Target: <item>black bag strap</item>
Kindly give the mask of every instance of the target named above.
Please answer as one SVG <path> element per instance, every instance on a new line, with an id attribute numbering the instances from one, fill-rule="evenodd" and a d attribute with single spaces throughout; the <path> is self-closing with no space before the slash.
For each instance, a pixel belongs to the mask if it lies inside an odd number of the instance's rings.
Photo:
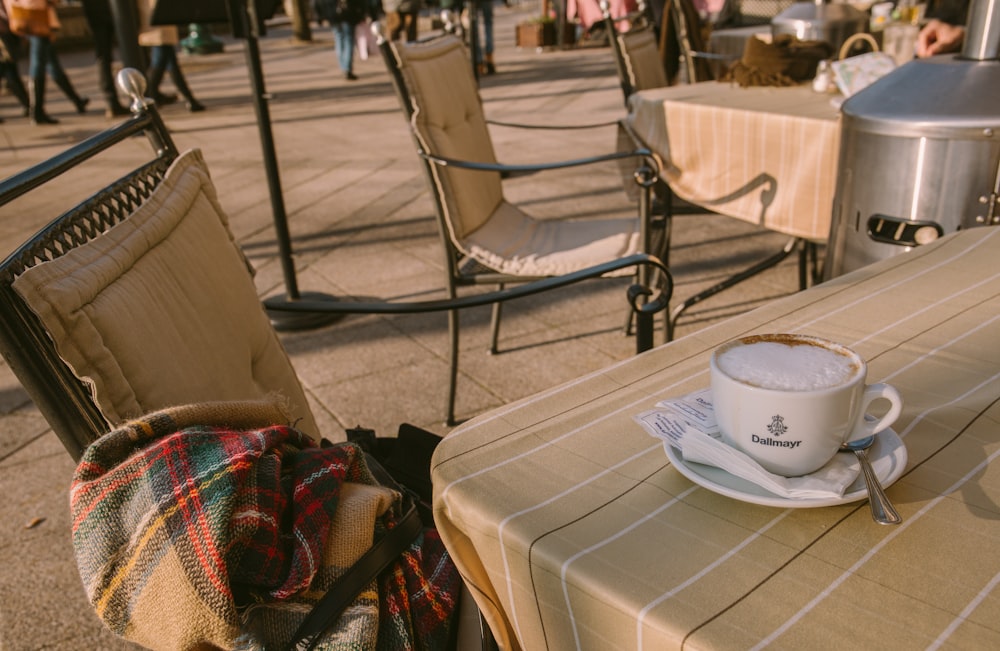
<path id="1" fill-rule="evenodd" d="M 309 651 L 313 649 L 325 631 L 334 625 L 343 612 L 372 581 L 404 552 L 423 531 L 423 525 L 415 505 L 411 503 L 410 508 L 396 526 L 390 530 L 339 578 L 308 614 L 296 631 L 288 648 L 292 651 Z"/>

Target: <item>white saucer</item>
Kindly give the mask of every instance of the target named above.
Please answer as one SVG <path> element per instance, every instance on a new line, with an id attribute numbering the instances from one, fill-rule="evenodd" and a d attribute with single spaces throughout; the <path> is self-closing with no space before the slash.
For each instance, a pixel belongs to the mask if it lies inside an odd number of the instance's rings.
<path id="1" fill-rule="evenodd" d="M 795 499 L 778 496 L 757 485 L 730 474 L 722 469 L 697 463 L 684 461 L 678 450 L 665 443 L 666 454 L 678 471 L 691 481 L 711 491 L 742 501 L 761 505 L 785 508 L 811 508 L 844 504 L 866 499 L 868 495 L 863 476 L 859 473 L 857 480 L 847 488 L 842 496 L 833 498 L 809 498 Z M 907 460 L 907 452 L 902 440 L 892 429 L 886 429 L 878 434 L 874 443 L 867 452 L 876 474 L 885 489 L 902 476 Z"/>

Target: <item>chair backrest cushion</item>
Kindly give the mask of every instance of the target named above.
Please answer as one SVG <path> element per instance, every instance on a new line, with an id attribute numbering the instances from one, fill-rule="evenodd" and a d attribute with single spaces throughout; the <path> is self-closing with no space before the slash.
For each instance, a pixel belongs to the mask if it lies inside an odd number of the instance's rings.
<path id="1" fill-rule="evenodd" d="M 618 41 L 623 56 L 625 71 L 633 91 L 638 91 L 668 86 L 667 75 L 659 51 L 656 35 L 651 27 L 639 28 L 614 36 Z"/>
<path id="2" fill-rule="evenodd" d="M 127 219 L 91 241 L 53 260 L 31 267 L 15 280 L 14 288 L 37 315 L 52 338 L 59 353 L 77 376 L 90 386 L 97 405 L 111 426 L 164 407 L 209 401 L 253 399 L 277 394 L 283 396 L 300 429 L 314 436 L 319 435 L 303 391 L 287 355 L 260 304 L 247 259 L 233 239 L 200 151 L 189 151 L 177 159 L 153 194 Z"/>
<path id="3" fill-rule="evenodd" d="M 411 128 L 420 146 L 426 153 L 474 162 L 495 163 L 496 157 L 467 50 L 457 37 L 449 35 L 431 41 L 392 44 L 411 105 Z M 460 241 L 487 221 L 503 200 L 500 175 L 495 172 L 484 172 L 435 165 L 431 167 L 432 180 L 441 200 L 444 221 L 454 241 Z"/>

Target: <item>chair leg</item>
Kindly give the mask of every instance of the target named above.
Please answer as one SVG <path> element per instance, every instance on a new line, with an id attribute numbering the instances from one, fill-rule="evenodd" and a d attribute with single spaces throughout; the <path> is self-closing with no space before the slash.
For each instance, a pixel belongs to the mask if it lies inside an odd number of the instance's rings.
<path id="1" fill-rule="evenodd" d="M 450 356 L 449 385 L 447 402 L 446 423 L 449 427 L 456 425 L 455 411 L 459 348 L 459 310 L 450 310 L 448 314 L 448 324 L 450 344 Z"/>
<path id="2" fill-rule="evenodd" d="M 489 350 L 490 354 L 498 354 L 498 341 L 500 322 L 502 310 L 502 302 L 493 303 L 491 319 L 491 338 Z M 504 290 L 504 283 L 497 284 L 498 291 Z"/>
<path id="3" fill-rule="evenodd" d="M 799 291 L 804 290 L 808 288 L 809 283 L 808 278 L 809 252 L 810 242 L 803 240 L 799 252 L 798 270 L 799 282 Z"/>
<path id="4" fill-rule="evenodd" d="M 669 185 L 658 179 L 655 185 L 654 195 L 659 200 L 662 210 L 662 244 L 658 250 L 648 252 L 656 255 L 668 268 L 673 221 L 673 192 Z M 624 329 L 625 336 L 632 336 L 634 319 L 634 310 L 628 309 Z M 672 341 L 672 332 L 668 315 L 665 336 L 666 341 Z M 653 280 L 649 280 L 651 286 L 655 284 Z M 635 280 L 638 282 L 638 272 Z"/>
<path id="5" fill-rule="evenodd" d="M 799 289 L 803 290 L 820 282 L 821 273 L 818 261 L 818 248 L 816 243 L 803 239 L 801 248 L 799 254 Z"/>
<path id="6" fill-rule="evenodd" d="M 631 309 L 629 309 L 626 315 L 625 326 L 624 324 L 623 333 L 626 337 L 632 335 L 632 328 L 634 320 L 634 311 Z"/>

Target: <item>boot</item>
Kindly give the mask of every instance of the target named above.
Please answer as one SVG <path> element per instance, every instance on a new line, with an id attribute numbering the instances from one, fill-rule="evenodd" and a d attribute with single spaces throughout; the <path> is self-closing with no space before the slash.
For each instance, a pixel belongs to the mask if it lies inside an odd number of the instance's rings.
<path id="1" fill-rule="evenodd" d="M 86 108 L 90 101 L 88 97 L 82 97 L 78 95 L 68 78 L 64 75 L 54 75 L 54 80 L 60 89 L 73 104 L 77 113 L 82 114 L 86 112 Z"/>
<path id="2" fill-rule="evenodd" d="M 57 124 L 59 121 L 51 117 L 44 111 L 45 78 L 31 82 L 31 94 L 33 101 L 30 108 L 30 118 L 33 125 Z"/>
<path id="3" fill-rule="evenodd" d="M 114 95 L 108 95 L 105 99 L 107 107 L 105 113 L 105 117 L 109 119 L 130 115 L 130 111 L 121 104 L 116 94 Z"/>
<path id="4" fill-rule="evenodd" d="M 492 75 L 496 73 L 496 70 L 494 62 L 492 53 L 484 54 L 484 73 L 487 75 Z"/>
<path id="5" fill-rule="evenodd" d="M 23 108 L 23 116 L 27 118 L 30 114 L 30 103 L 27 91 L 19 75 L 8 78 L 8 88 L 18 101 Z"/>
<path id="6" fill-rule="evenodd" d="M 158 106 L 164 106 L 178 101 L 176 95 L 161 93 L 159 89 L 164 73 L 163 69 L 152 67 L 146 73 L 147 81 L 147 96 L 153 99 Z"/>
<path id="7" fill-rule="evenodd" d="M 168 70 L 172 80 L 180 95 L 185 99 L 187 109 L 191 112 L 197 112 L 204 111 L 205 107 L 198 100 L 194 98 L 193 94 L 187 84 L 185 77 L 178 67 L 173 67 Z"/>

